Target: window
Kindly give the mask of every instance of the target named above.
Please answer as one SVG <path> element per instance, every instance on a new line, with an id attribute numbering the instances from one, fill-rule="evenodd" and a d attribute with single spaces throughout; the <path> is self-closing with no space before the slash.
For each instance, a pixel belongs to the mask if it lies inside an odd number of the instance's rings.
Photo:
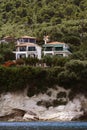
<path id="1" fill-rule="evenodd" d="M 28 42 L 28 39 L 26 38 L 21 38 L 23 39 L 19 39 L 19 42 L 25 43 L 23 42 Z"/>
<path id="2" fill-rule="evenodd" d="M 36 48 L 34 47 L 28 47 L 28 51 L 36 51 Z"/>
<path id="3" fill-rule="evenodd" d="M 63 47 L 55 47 L 55 51 L 63 51 Z"/>
<path id="4" fill-rule="evenodd" d="M 36 40 L 34 39 L 30 39 L 30 43 L 36 43 Z"/>
<path id="5" fill-rule="evenodd" d="M 27 55 L 24 54 L 20 55 L 20 58 L 25 58 L 26 56 Z"/>
<path id="6" fill-rule="evenodd" d="M 28 38 L 24 38 L 23 40 L 24 42 L 28 42 L 30 40 Z"/>
<path id="7" fill-rule="evenodd" d="M 26 51 L 26 47 L 20 47 L 20 51 Z"/>
<path id="8" fill-rule="evenodd" d="M 47 47 L 46 46 L 45 51 L 52 51 L 52 47 Z"/>
<path id="9" fill-rule="evenodd" d="M 63 54 L 56 54 L 56 56 L 63 56 Z"/>
<path id="10" fill-rule="evenodd" d="M 52 56 L 52 53 L 48 53 L 45 55 L 49 56 Z"/>

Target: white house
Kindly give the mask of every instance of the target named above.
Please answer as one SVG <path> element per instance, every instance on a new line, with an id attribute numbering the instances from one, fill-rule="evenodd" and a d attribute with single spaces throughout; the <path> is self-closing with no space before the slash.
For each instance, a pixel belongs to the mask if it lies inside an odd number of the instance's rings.
<path id="1" fill-rule="evenodd" d="M 25 58 L 30 57 L 38 57 L 36 58 L 41 59 L 41 47 L 40 46 L 36 44 L 36 39 L 37 38 L 28 36 L 24 36 L 20 38 L 19 39 L 17 42 L 15 54 L 16 54 L 16 59 L 22 58 L 27 57 Z"/>
<path id="2" fill-rule="evenodd" d="M 69 49 L 69 47 L 66 43 L 56 42 L 58 41 L 52 42 L 47 43 L 45 40 L 45 44 L 43 46 L 43 53 L 44 57 L 46 55 L 56 55 L 65 57 L 66 56 L 70 55 L 71 53 Z"/>

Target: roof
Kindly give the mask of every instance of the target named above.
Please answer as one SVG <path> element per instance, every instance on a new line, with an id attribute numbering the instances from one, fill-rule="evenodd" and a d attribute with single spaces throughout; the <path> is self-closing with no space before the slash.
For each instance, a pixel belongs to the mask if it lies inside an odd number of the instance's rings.
<path id="1" fill-rule="evenodd" d="M 43 45 L 43 47 L 62 47 L 64 45 L 62 44 L 66 44 L 65 43 L 54 41 L 55 42 L 51 42 Z"/>
<path id="2" fill-rule="evenodd" d="M 39 46 L 40 48 L 40 46 L 34 43 L 22 43 L 18 45 L 15 46 L 17 47 L 30 46 Z"/>
<path id="3" fill-rule="evenodd" d="M 36 37 L 27 36 L 23 36 L 20 38 L 27 38 L 36 39 Z"/>
<path id="4" fill-rule="evenodd" d="M 66 43 L 55 41 L 54 42 L 46 43 L 49 44 L 64 44 Z"/>
<path id="5" fill-rule="evenodd" d="M 9 38 L 13 39 L 13 37 L 11 36 L 5 36 L 4 39 L 8 39 Z"/>

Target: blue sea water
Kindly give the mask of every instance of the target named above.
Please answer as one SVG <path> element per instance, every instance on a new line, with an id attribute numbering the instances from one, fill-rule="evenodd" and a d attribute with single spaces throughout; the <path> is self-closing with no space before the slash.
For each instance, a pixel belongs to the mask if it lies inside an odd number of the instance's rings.
<path id="1" fill-rule="evenodd" d="M 0 122 L 0 130 L 87 130 L 87 122 Z"/>

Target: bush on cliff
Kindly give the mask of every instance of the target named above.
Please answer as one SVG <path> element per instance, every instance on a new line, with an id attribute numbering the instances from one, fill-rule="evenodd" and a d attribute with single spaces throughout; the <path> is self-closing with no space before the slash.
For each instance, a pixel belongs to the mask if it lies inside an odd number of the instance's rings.
<path id="1" fill-rule="evenodd" d="M 58 80 L 60 85 L 62 85 L 66 87 L 70 87 L 71 85 L 71 88 L 75 88 L 75 89 L 79 87 L 80 87 L 80 90 L 83 89 L 87 90 L 87 86 L 86 88 L 87 84 L 87 61 L 73 60 L 69 61 L 67 64 L 66 62 L 65 69 L 65 70 L 61 72 L 58 76 Z"/>
<path id="2" fill-rule="evenodd" d="M 55 85 L 60 85 L 61 87 L 70 88 L 73 90 L 77 91 L 87 91 L 87 61 L 74 60 L 70 60 L 72 61 L 67 62 L 64 67 L 60 67 L 60 66 L 48 68 L 36 67 L 23 66 L 13 67 L 6 67 L 0 66 L 0 92 L 14 91 L 18 91 L 23 90 L 27 87 L 28 87 L 28 94 L 29 96 L 33 96 L 35 94 L 41 93 L 39 92 L 45 93 L 47 89 L 51 87 L 55 87 Z"/>

